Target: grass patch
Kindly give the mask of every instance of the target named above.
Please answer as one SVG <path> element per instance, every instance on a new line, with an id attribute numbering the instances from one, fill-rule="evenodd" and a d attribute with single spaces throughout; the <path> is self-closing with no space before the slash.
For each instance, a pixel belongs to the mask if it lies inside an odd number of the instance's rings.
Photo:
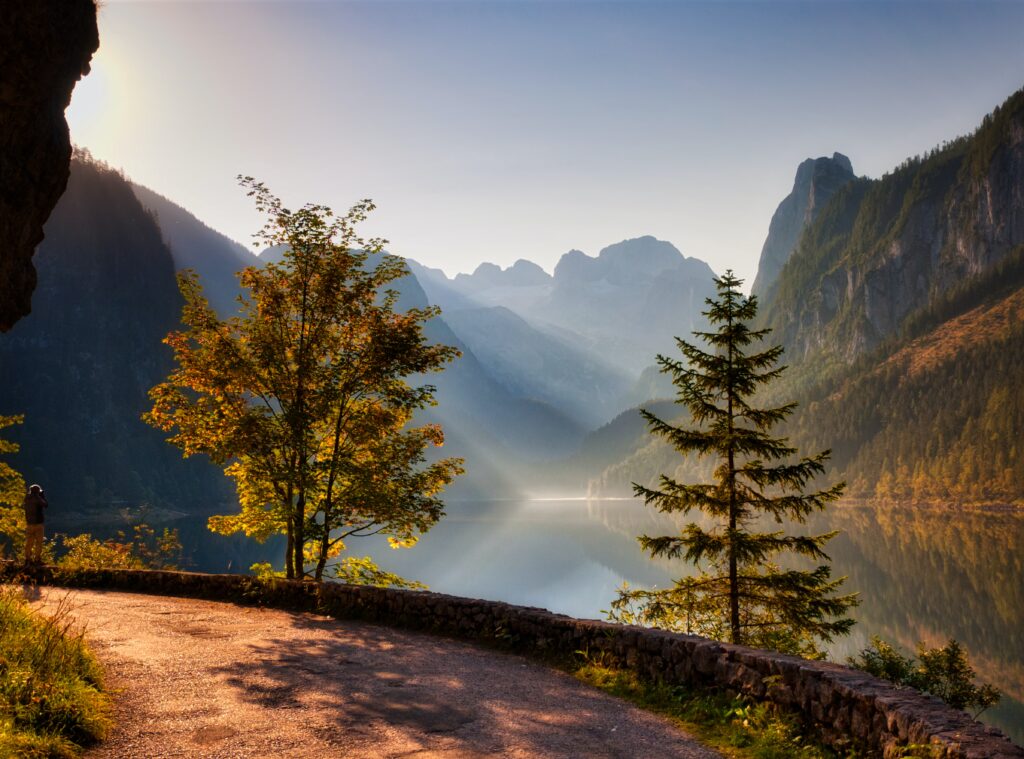
<path id="1" fill-rule="evenodd" d="M 0 588 L 0 757 L 50 758 L 78 757 L 84 747 L 103 738 L 112 726 L 110 700 L 102 690 L 102 673 L 98 663 L 85 646 L 81 632 L 74 627 L 66 606 L 61 604 L 53 614 L 45 616 L 32 610 L 17 589 Z"/>
<path id="2" fill-rule="evenodd" d="M 605 692 L 668 718 L 709 746 L 730 757 L 762 759 L 831 759 L 840 755 L 806 735 L 797 717 L 783 712 L 772 704 L 756 703 L 719 692 L 673 687 L 641 680 L 635 673 L 586 661 L 571 671 L 578 679 Z M 856 756 L 845 751 L 842 756 Z"/>

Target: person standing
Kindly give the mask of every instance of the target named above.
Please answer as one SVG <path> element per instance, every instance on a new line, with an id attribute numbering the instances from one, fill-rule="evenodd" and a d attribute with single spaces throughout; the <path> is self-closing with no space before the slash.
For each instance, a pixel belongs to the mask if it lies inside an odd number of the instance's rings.
<path id="1" fill-rule="evenodd" d="M 26 520 L 25 563 L 41 563 L 44 530 L 45 510 L 48 505 L 42 488 L 37 484 L 33 484 L 24 500 L 24 507 Z"/>

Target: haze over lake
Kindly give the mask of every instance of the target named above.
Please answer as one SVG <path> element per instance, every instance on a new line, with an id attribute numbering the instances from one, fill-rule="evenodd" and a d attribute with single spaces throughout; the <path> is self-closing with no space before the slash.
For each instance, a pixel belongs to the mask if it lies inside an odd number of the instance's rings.
<path id="1" fill-rule="evenodd" d="M 829 545 L 835 576 L 848 576 L 844 589 L 860 592 L 862 603 L 853 613 L 858 622 L 851 635 L 830 647 L 830 658 L 841 662 L 864 647 L 875 634 L 911 652 L 919 639 L 933 647 L 954 637 L 966 646 L 979 676 L 1003 690 L 1003 702 L 982 715 L 983 721 L 1000 727 L 1017 742 L 1024 740 L 1024 551 L 1024 514 L 1017 512 L 946 511 L 843 503 L 808 523 L 808 531 L 842 530 Z M 621 584 L 666 587 L 684 571 L 682 562 L 652 561 L 639 549 L 636 535 L 668 533 L 682 523 L 648 509 L 638 500 L 576 500 L 452 502 L 446 517 L 411 549 L 390 550 L 383 539 L 351 540 L 350 555 L 371 555 L 386 569 L 427 584 L 432 591 L 541 607 L 581 618 L 602 618 Z M 214 572 L 244 572 L 255 560 L 279 561 L 284 549 L 274 542 L 261 546 L 236 538 L 226 538 L 208 533 L 200 521 L 193 518 L 178 523 L 192 569 Z"/>

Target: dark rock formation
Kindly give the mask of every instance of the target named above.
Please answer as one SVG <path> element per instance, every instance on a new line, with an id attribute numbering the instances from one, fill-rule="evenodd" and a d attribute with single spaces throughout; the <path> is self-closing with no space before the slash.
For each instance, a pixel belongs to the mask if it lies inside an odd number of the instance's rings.
<path id="1" fill-rule="evenodd" d="M 0 332 L 9 330 L 16 320 L 30 312 L 30 300 L 36 284 L 36 273 L 31 260 L 37 245 L 43 240 L 43 225 L 66 187 L 71 151 L 68 127 L 64 117 L 75 83 L 90 70 L 90 60 L 99 43 L 94 0 L 0 0 L 0 181 Z"/>
<path id="2" fill-rule="evenodd" d="M 763 298 L 774 283 L 786 262 L 794 250 L 804 229 L 814 220 L 838 189 L 855 177 L 849 158 L 837 152 L 833 156 L 805 160 L 798 167 L 792 191 L 779 205 L 771 220 L 768 234 L 762 249 L 757 273 L 750 292 Z"/>

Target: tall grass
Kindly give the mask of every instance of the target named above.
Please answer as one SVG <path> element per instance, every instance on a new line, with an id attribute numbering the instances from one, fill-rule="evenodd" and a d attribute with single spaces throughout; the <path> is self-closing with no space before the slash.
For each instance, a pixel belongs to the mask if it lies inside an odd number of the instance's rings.
<path id="1" fill-rule="evenodd" d="M 667 718 L 730 759 L 831 759 L 860 756 L 853 748 L 837 753 L 810 736 L 795 715 L 786 713 L 770 704 L 757 703 L 716 691 L 675 687 L 643 680 L 633 672 L 605 665 L 586 657 L 571 670 L 576 678 L 603 691 Z"/>
<path id="2" fill-rule="evenodd" d="M 85 646 L 81 631 L 74 626 L 67 606 L 63 601 L 48 615 L 37 613 L 29 607 L 19 590 L 0 587 L 0 757 L 23 757 L 30 759 L 49 757 L 79 757 L 82 748 L 103 738 L 112 726 L 110 699 L 102 691 L 102 673 L 98 663 Z"/>

